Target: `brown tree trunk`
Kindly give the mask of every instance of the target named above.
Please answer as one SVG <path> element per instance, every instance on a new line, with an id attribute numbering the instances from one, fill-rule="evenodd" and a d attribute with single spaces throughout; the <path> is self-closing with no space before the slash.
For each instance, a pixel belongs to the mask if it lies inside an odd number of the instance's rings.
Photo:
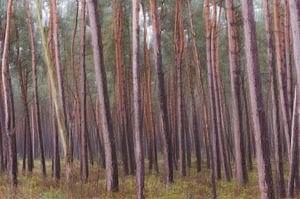
<path id="1" fill-rule="evenodd" d="M 102 131 L 104 140 L 106 169 L 107 191 L 118 191 L 118 177 L 117 158 L 115 142 L 114 134 L 113 130 L 110 110 L 109 103 L 109 98 L 107 89 L 105 68 L 104 66 L 102 41 L 101 28 L 97 10 L 97 2 L 94 0 L 89 0 L 88 3 L 89 15 L 89 19 L 91 30 L 92 41 L 93 53 L 93 57 L 94 63 L 98 94 L 100 106 Z"/>
<path id="2" fill-rule="evenodd" d="M 236 176 L 237 180 L 239 184 L 245 184 L 248 180 L 248 176 L 246 166 L 246 157 L 244 140 L 243 129 L 242 120 L 243 122 L 242 111 L 242 107 L 240 89 L 241 80 L 240 73 L 241 73 L 239 55 L 239 50 L 237 34 L 238 29 L 237 24 L 235 18 L 234 5 L 232 0 L 226 0 L 226 9 L 228 29 L 229 56 L 230 66 L 231 83 L 232 103 L 232 107 L 233 127 L 235 143 L 235 154 Z"/>
<path id="3" fill-rule="evenodd" d="M 167 104 L 165 88 L 163 69 L 162 61 L 161 46 L 161 32 L 160 25 L 158 21 L 157 11 L 156 0 L 150 0 L 150 5 L 152 13 L 152 17 L 153 31 L 154 36 L 153 39 L 154 59 L 156 70 L 156 75 L 157 87 L 159 106 L 159 115 L 161 123 L 161 131 L 160 129 L 161 134 L 163 150 L 164 166 L 166 182 L 169 183 L 173 182 L 172 147 L 171 135 L 169 131 L 169 124 L 168 117 Z"/>
<path id="4" fill-rule="evenodd" d="M 183 108 L 184 104 L 183 99 L 183 86 L 182 63 L 182 58 L 184 47 L 184 33 L 183 20 L 184 0 L 177 0 L 176 3 L 175 23 L 174 32 L 174 40 L 176 61 L 177 81 L 177 129 L 179 146 L 180 172 L 181 178 L 185 177 L 186 175 L 186 156 L 184 136 L 183 113 Z"/>
<path id="5" fill-rule="evenodd" d="M 284 47 L 282 41 L 283 36 L 281 30 L 282 32 L 281 21 L 281 10 L 280 1 L 278 0 L 274 0 L 274 28 L 276 56 L 278 86 L 280 99 L 280 103 L 281 117 L 282 119 L 285 136 L 286 144 L 288 155 L 289 161 L 291 157 L 290 132 L 290 119 L 288 111 L 287 103 L 286 98 L 286 89 L 284 80 L 285 74 L 285 65 L 283 55 L 284 57 L 283 52 Z"/>
<path id="6" fill-rule="evenodd" d="M 270 76 L 272 108 L 272 124 L 274 136 L 275 155 L 276 175 L 276 187 L 279 192 L 281 197 L 285 197 L 285 191 L 283 169 L 281 142 L 280 126 L 279 103 L 278 96 L 276 72 L 275 59 L 274 47 L 274 43 L 273 35 L 271 27 L 271 19 L 269 7 L 269 1 L 267 0 L 263 2 L 265 22 L 265 28 L 267 36 L 268 47 L 267 52 L 268 50 L 268 68 Z"/>
<path id="7" fill-rule="evenodd" d="M 213 199 L 217 198 L 216 187 L 216 175 L 217 171 L 216 167 L 217 161 L 217 156 L 216 135 L 217 131 L 216 126 L 216 119 L 215 117 L 216 113 L 214 101 L 214 89 L 212 73 L 211 52 L 211 31 L 210 10 L 210 2 L 209 0 L 205 0 L 204 2 L 206 31 L 206 59 L 208 78 L 208 86 L 209 90 L 210 106 L 211 110 L 210 115 L 210 129 L 209 144 L 210 148 L 211 168 L 211 180 L 212 186 L 211 190 Z"/>
<path id="8" fill-rule="evenodd" d="M 41 129 L 40 109 L 39 102 L 39 98 L 37 82 L 37 77 L 36 70 L 37 72 L 36 65 L 36 53 L 35 38 L 32 26 L 32 19 L 29 8 L 29 0 L 26 0 L 25 4 L 26 6 L 26 13 L 28 20 L 28 27 L 30 35 L 31 54 L 32 70 L 33 87 L 34 107 L 36 122 L 36 130 L 38 134 L 40 151 L 41 159 L 40 158 L 41 164 L 41 168 L 43 176 L 46 177 L 46 173 L 45 156 L 44 150 L 43 135 Z"/>
<path id="9" fill-rule="evenodd" d="M 259 186 L 261 194 L 261 198 L 264 199 L 266 198 L 271 199 L 275 198 L 274 193 L 271 167 L 269 147 L 269 142 L 267 138 L 266 120 L 264 108 L 261 83 L 259 69 L 258 50 L 256 41 L 256 30 L 254 18 L 253 0 L 246 0 L 241 2 L 242 4 L 242 13 L 244 25 L 245 47 L 246 58 L 247 62 L 248 80 L 250 93 L 251 109 L 251 113 L 253 124 L 253 129 L 255 136 L 255 140 L 257 156 L 257 165 L 259 177 Z"/>
<path id="10" fill-rule="evenodd" d="M 18 72 L 21 91 L 21 99 L 23 108 L 25 128 L 24 129 L 24 154 L 28 154 L 27 163 L 28 171 L 32 173 L 34 165 L 33 162 L 33 154 L 32 139 L 32 135 L 30 125 L 30 116 L 28 107 L 27 86 L 28 83 L 27 72 L 21 65 L 20 55 L 19 44 L 19 31 L 17 27 L 16 28 L 16 57 L 15 61 L 17 68 Z M 26 156 L 24 157 L 23 158 L 23 171 L 25 171 L 26 166 L 24 165 L 25 161 L 24 161 Z"/>
<path id="11" fill-rule="evenodd" d="M 81 11 L 81 16 L 82 22 L 81 22 L 80 43 L 80 94 L 80 124 L 81 130 L 80 128 L 81 142 L 81 156 L 80 154 L 82 166 L 81 169 L 81 176 L 83 180 L 87 180 L 89 173 L 88 161 L 87 146 L 87 132 L 86 111 L 86 76 L 85 55 L 85 41 L 86 19 L 86 0 L 82 0 Z"/>
<path id="12" fill-rule="evenodd" d="M 2 81 L 4 101 L 5 124 L 5 132 L 8 138 L 9 164 L 9 171 L 10 181 L 12 186 L 17 186 L 17 158 L 16 143 L 16 139 L 14 115 L 13 96 L 12 87 L 9 68 L 8 64 L 9 52 L 10 33 L 11 25 L 12 8 L 13 4 L 13 0 L 9 0 L 7 5 L 7 9 L 6 30 L 4 44 L 2 60 Z"/>

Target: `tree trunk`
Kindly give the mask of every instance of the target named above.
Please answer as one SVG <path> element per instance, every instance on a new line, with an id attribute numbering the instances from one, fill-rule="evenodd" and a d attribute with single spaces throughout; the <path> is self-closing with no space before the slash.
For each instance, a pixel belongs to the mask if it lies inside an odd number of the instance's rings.
<path id="1" fill-rule="evenodd" d="M 13 94 L 11 81 L 8 61 L 9 55 L 9 50 L 10 36 L 12 9 L 13 4 L 13 0 L 8 0 L 7 9 L 6 30 L 4 44 L 2 60 L 2 81 L 4 101 L 5 124 L 5 132 L 8 138 L 9 164 L 9 173 L 11 185 L 15 188 L 17 185 L 17 160 L 16 141 L 15 124 L 13 100 Z"/>
<path id="2" fill-rule="evenodd" d="M 26 13 L 28 20 L 28 27 L 30 35 L 31 54 L 32 70 L 33 87 L 34 107 L 36 122 L 36 130 L 38 134 L 40 151 L 41 159 L 40 158 L 41 164 L 41 168 L 43 176 L 46 177 L 46 173 L 45 156 L 44 150 L 43 135 L 41 129 L 40 112 L 39 99 L 37 81 L 37 77 L 36 70 L 37 72 L 36 65 L 36 52 L 35 39 L 32 24 L 32 18 L 30 13 L 29 4 L 29 0 L 26 0 Z"/>
<path id="3" fill-rule="evenodd" d="M 210 10 L 210 2 L 209 0 L 205 0 L 204 2 L 206 31 L 206 59 L 208 78 L 208 86 L 209 90 L 210 106 L 211 110 L 210 115 L 210 132 L 211 130 L 209 137 L 210 153 L 211 163 L 211 180 L 212 186 L 211 190 L 213 199 L 217 198 L 216 187 L 216 175 L 217 171 L 216 167 L 217 161 L 216 134 L 216 120 L 215 116 L 216 114 L 215 110 L 215 106 L 213 102 L 214 100 L 214 90 L 212 74 L 211 53 L 211 31 Z"/>
<path id="4" fill-rule="evenodd" d="M 175 23 L 174 32 L 174 40 L 176 61 L 177 75 L 177 129 L 179 145 L 180 172 L 181 178 L 185 177 L 186 175 L 186 154 L 184 137 L 183 110 L 184 103 L 183 100 L 183 86 L 182 63 L 182 58 L 184 47 L 184 33 L 183 20 L 184 0 L 177 0 L 176 3 Z"/>
<path id="5" fill-rule="evenodd" d="M 84 181 L 88 178 L 89 172 L 88 164 L 87 143 L 87 133 L 86 112 L 86 76 L 85 55 L 85 42 L 86 20 L 86 0 L 82 0 L 82 5 L 81 10 L 82 8 L 82 14 L 81 16 L 82 20 L 80 36 L 80 89 L 80 110 L 81 116 L 80 114 L 81 139 L 81 163 L 82 161 L 81 176 Z"/>
<path id="6" fill-rule="evenodd" d="M 160 25 L 158 21 L 157 11 L 156 0 L 150 0 L 150 5 L 152 13 L 153 35 L 153 39 L 154 59 L 156 70 L 156 75 L 157 87 L 159 106 L 159 115 L 161 123 L 161 136 L 163 149 L 164 165 L 165 172 L 166 182 L 169 183 L 173 182 L 172 147 L 171 135 L 169 129 L 168 113 L 167 108 L 167 104 L 164 79 L 162 60 L 161 47 L 161 32 Z"/>
<path id="7" fill-rule="evenodd" d="M 235 143 L 235 156 L 236 174 L 237 182 L 240 184 L 245 184 L 248 180 L 248 176 L 246 166 L 246 157 L 243 131 L 243 127 L 242 123 L 243 119 L 242 114 L 242 107 L 240 89 L 241 80 L 240 73 L 241 73 L 239 55 L 239 50 L 237 34 L 238 28 L 236 24 L 234 8 L 233 1 L 229 0 L 226 0 L 226 9 L 228 29 L 229 56 L 230 66 L 231 85 L 232 101 L 232 107 L 233 127 Z"/>
<path id="8" fill-rule="evenodd" d="M 286 144 L 288 154 L 288 158 L 290 162 L 291 155 L 290 134 L 290 118 L 288 112 L 288 110 L 286 98 L 286 89 L 284 80 L 285 72 L 285 65 L 283 56 L 285 56 L 281 53 L 283 52 L 284 46 L 282 46 L 282 37 L 283 39 L 281 24 L 281 20 L 280 11 L 281 13 L 280 5 L 280 1 L 278 0 L 274 0 L 274 26 L 275 40 L 276 58 L 277 70 L 278 86 L 280 99 L 280 103 L 281 117 L 282 119 L 285 136 Z"/>
<path id="9" fill-rule="evenodd" d="M 109 98 L 107 89 L 105 68 L 104 66 L 102 41 L 101 28 L 97 10 L 97 1 L 93 0 L 88 1 L 89 19 L 91 30 L 92 41 L 93 53 L 93 57 L 94 63 L 98 94 L 100 106 L 102 131 L 105 145 L 105 157 L 106 169 L 107 191 L 118 191 L 118 177 L 117 158 L 115 142 L 114 134 L 113 130 L 110 110 L 109 103 Z"/>
<path id="10" fill-rule="evenodd" d="M 259 69 L 258 50 L 256 41 L 256 30 L 254 18 L 253 0 L 246 0 L 241 2 L 242 4 L 242 13 L 244 25 L 245 47 L 246 58 L 247 62 L 248 80 L 250 93 L 251 109 L 251 113 L 253 124 L 253 130 L 255 135 L 255 139 L 257 158 L 257 165 L 259 176 L 259 186 L 261 194 L 262 199 L 269 198 L 267 199 L 272 199 L 275 197 L 274 194 L 272 176 L 271 165 L 270 161 L 269 142 L 267 138 L 266 120 L 264 108 L 261 83 Z"/>
<path id="11" fill-rule="evenodd" d="M 275 155 L 276 175 L 276 186 L 279 191 L 281 197 L 284 197 L 285 195 L 284 177 L 283 168 L 281 143 L 280 125 L 279 105 L 277 85 L 276 70 L 275 62 L 274 43 L 273 34 L 271 28 L 271 19 L 269 7 L 269 0 L 263 1 L 265 23 L 265 28 L 267 36 L 268 47 L 267 52 L 268 50 L 268 68 L 270 76 L 271 82 L 270 81 L 271 87 L 272 112 L 272 124 L 274 136 Z"/>
<path id="12" fill-rule="evenodd" d="M 133 11 L 133 15 L 132 28 L 133 32 L 132 34 L 133 38 L 132 42 L 133 42 L 132 62 L 133 82 L 134 107 L 134 121 L 135 143 L 135 151 L 136 169 L 137 199 L 144 199 L 144 166 L 143 147 L 142 149 L 143 143 L 142 123 L 141 118 L 141 106 L 140 73 L 140 63 L 139 59 L 140 59 L 139 36 L 139 0 L 132 0 Z"/>

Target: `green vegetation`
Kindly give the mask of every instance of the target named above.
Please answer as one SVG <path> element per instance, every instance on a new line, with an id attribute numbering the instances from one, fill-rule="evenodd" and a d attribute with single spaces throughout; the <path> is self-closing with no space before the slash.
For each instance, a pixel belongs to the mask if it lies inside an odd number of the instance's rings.
<path id="1" fill-rule="evenodd" d="M 22 174 L 19 175 L 19 183 L 16 190 L 11 189 L 9 186 L 9 180 L 7 176 L 2 176 L 2 180 L 0 182 L 0 198 L 38 198 L 49 199 L 72 198 L 135 198 L 135 177 L 121 175 L 120 182 L 120 191 L 117 193 L 108 193 L 105 188 L 105 173 L 103 169 L 95 165 L 91 168 L 91 174 L 89 180 L 84 184 L 80 179 L 79 168 L 79 164 L 77 161 L 74 165 L 74 172 L 71 183 L 68 187 L 63 181 L 57 182 L 48 174 L 47 178 L 43 179 L 39 169 L 35 169 L 32 175 Z M 210 171 L 203 167 L 201 172 L 197 174 L 194 168 L 192 168 L 185 179 L 181 180 L 178 171 L 175 172 L 176 178 L 175 182 L 170 185 L 165 185 L 163 182 L 163 178 L 161 172 L 158 174 L 150 174 L 146 171 L 145 192 L 146 198 L 176 199 L 191 198 L 204 198 L 202 199 L 210 198 Z M 228 183 L 220 180 L 217 184 L 218 198 L 223 199 L 230 199 L 234 198 L 247 199 L 255 199 L 259 197 L 258 180 L 257 171 L 255 170 L 249 172 L 250 183 L 242 187 L 241 187 L 234 181 Z M 47 170 L 51 172 L 51 162 L 47 160 Z M 37 160 L 35 164 L 37 168 L 40 166 Z M 160 166 L 162 166 L 162 162 L 160 162 Z"/>

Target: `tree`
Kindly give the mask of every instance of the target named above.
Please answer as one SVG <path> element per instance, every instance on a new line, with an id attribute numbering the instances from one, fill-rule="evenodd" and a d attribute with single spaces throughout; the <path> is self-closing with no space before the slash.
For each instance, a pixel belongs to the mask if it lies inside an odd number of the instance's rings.
<path id="1" fill-rule="evenodd" d="M 88 166 L 87 151 L 87 132 L 86 111 L 86 75 L 85 54 L 85 43 L 86 21 L 86 0 L 82 0 L 81 14 L 82 20 L 81 24 L 80 41 L 80 113 L 81 113 L 80 117 L 81 121 L 80 123 L 81 131 L 80 129 L 81 137 L 81 161 L 82 167 L 81 171 L 82 179 L 85 180 L 88 178 L 89 172 Z"/>
<path id="2" fill-rule="evenodd" d="M 99 101 L 100 107 L 101 120 L 104 143 L 105 153 L 106 173 L 107 187 L 107 191 L 118 191 L 118 176 L 117 159 L 113 128 L 112 127 L 111 115 L 109 105 L 109 100 L 107 90 L 106 77 L 104 65 L 102 41 L 101 28 L 98 15 L 97 8 L 97 0 L 92 0 L 88 1 L 89 19 L 91 31 L 93 52 L 93 56 L 95 71 L 97 87 Z"/>
<path id="3" fill-rule="evenodd" d="M 67 130 L 65 126 L 65 122 L 63 116 L 63 108 L 60 100 L 58 94 L 56 86 L 55 75 L 54 65 L 52 61 L 51 56 L 46 39 L 46 35 L 43 28 L 42 21 L 41 7 L 40 2 L 39 0 L 35 0 L 35 4 L 38 22 L 39 30 L 41 36 L 42 46 L 43 44 L 44 58 L 46 63 L 48 76 L 49 78 L 49 82 L 51 93 L 53 100 L 54 108 L 57 121 L 57 123 L 61 138 L 65 157 L 66 175 L 66 182 L 68 183 L 70 180 L 71 171 L 72 167 L 71 156 L 69 149 L 69 143 L 67 132 Z"/>
<path id="4" fill-rule="evenodd" d="M 207 68 L 208 82 L 209 96 L 211 112 L 210 113 L 210 131 L 209 142 L 210 147 L 211 169 L 211 180 L 212 186 L 211 190 L 212 194 L 212 198 L 217 198 L 216 187 L 217 160 L 217 156 L 216 135 L 216 119 L 215 117 L 216 113 L 214 101 L 214 89 L 212 73 L 211 54 L 211 31 L 210 10 L 210 2 L 209 0 L 205 0 L 204 3 L 205 18 L 206 34 L 206 60 Z"/>
<path id="5" fill-rule="evenodd" d="M 177 129 L 179 145 L 180 172 L 181 178 L 182 178 L 187 175 L 186 174 L 186 157 L 184 137 L 183 110 L 184 105 L 183 98 L 183 86 L 182 63 L 182 59 L 184 48 L 184 35 L 183 18 L 184 0 L 177 0 L 176 3 L 175 23 L 174 28 L 174 34 L 175 56 L 176 63 L 177 79 Z"/>
<path id="6" fill-rule="evenodd" d="M 10 44 L 9 46 L 10 41 L 11 19 L 13 11 L 12 10 L 13 4 L 13 0 L 9 0 L 7 6 L 7 10 L 6 27 L 4 43 L 3 47 L 2 64 L 1 70 L 4 101 L 4 110 L 5 122 L 4 129 L 5 127 L 5 132 L 8 138 L 9 164 L 9 173 L 11 185 L 15 187 L 17 186 L 17 160 L 16 141 L 15 124 L 13 94 L 8 60 L 9 56 L 9 50 Z"/>
<path id="7" fill-rule="evenodd" d="M 36 65 L 36 53 L 35 38 L 32 26 L 32 18 L 30 14 L 29 1 L 30 0 L 26 0 L 25 3 L 27 19 L 28 23 L 28 27 L 30 35 L 31 55 L 32 69 L 33 89 L 34 105 L 34 109 L 36 121 L 36 125 L 37 129 L 36 130 L 38 134 L 39 140 L 39 144 L 41 157 L 40 162 L 41 160 L 41 168 L 44 178 L 46 175 L 46 170 L 45 159 L 44 150 L 43 135 L 41 129 L 40 113 L 39 98 L 37 82 L 37 77 L 36 70 L 37 72 Z"/>
<path id="8" fill-rule="evenodd" d="M 140 59 L 139 36 L 139 0 L 132 0 L 133 12 L 133 17 L 132 26 L 133 34 L 132 32 L 133 41 L 132 39 L 133 45 L 133 51 L 132 55 L 133 55 L 132 59 L 133 83 L 134 107 L 134 121 L 135 143 L 135 148 L 136 170 L 137 196 L 138 199 L 144 198 L 144 192 L 143 194 L 144 184 L 144 164 L 143 147 L 142 149 L 143 143 L 142 125 L 141 114 L 141 105 L 140 72 L 140 63 L 139 59 Z"/>
<path id="9" fill-rule="evenodd" d="M 266 121 L 262 93 L 261 82 L 259 73 L 258 50 L 256 40 L 256 30 L 254 18 L 253 5 L 253 0 L 246 0 L 241 2 L 242 8 L 242 13 L 244 25 L 245 49 L 247 65 L 248 82 L 249 86 L 250 94 L 251 110 L 251 114 L 253 125 L 253 129 L 255 137 L 255 141 L 257 160 L 257 165 L 259 176 L 259 186 L 261 194 L 261 198 L 268 198 L 270 199 L 275 197 L 274 195 L 271 166 L 269 151 L 269 143 L 267 138 Z"/>
<path id="10" fill-rule="evenodd" d="M 238 33 L 237 35 L 238 29 L 237 24 L 235 18 L 234 6 L 233 1 L 229 0 L 225 0 L 226 8 L 227 20 L 228 28 L 228 32 L 229 54 L 230 67 L 231 83 L 232 105 L 233 126 L 235 145 L 235 155 L 236 173 L 236 177 L 239 184 L 247 183 L 248 179 L 246 164 L 245 148 L 243 131 L 242 118 L 242 109 L 240 89 L 241 78 L 240 75 L 241 71 L 240 66 L 239 54 L 238 37 Z"/>
<path id="11" fill-rule="evenodd" d="M 276 181 L 276 185 L 281 197 L 284 197 L 285 195 L 283 168 L 281 146 L 280 121 L 279 108 L 278 91 L 275 61 L 274 42 L 274 38 L 271 27 L 271 19 L 269 7 L 269 1 L 267 0 L 263 2 L 265 22 L 265 27 L 268 45 L 267 51 L 268 57 L 268 68 L 270 76 L 271 82 L 271 89 L 272 111 L 272 126 L 274 136 L 275 154 Z"/>
<path id="12" fill-rule="evenodd" d="M 167 108 L 167 104 L 165 88 L 162 60 L 161 47 L 161 32 L 160 25 L 158 20 L 157 11 L 156 0 L 149 0 L 152 13 L 151 17 L 153 26 L 153 48 L 154 52 L 153 53 L 155 66 L 156 70 L 156 75 L 157 87 L 159 106 L 159 115 L 161 123 L 160 122 L 161 128 L 161 135 L 163 148 L 164 166 L 166 180 L 167 184 L 173 182 L 173 174 L 172 147 L 171 136 L 169 130 L 169 126 Z"/>

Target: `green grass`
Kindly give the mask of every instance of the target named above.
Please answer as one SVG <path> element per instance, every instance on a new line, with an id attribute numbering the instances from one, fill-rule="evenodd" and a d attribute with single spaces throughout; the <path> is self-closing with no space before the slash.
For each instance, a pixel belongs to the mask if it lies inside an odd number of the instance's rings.
<path id="1" fill-rule="evenodd" d="M 90 167 L 90 179 L 85 183 L 81 182 L 79 172 L 78 162 L 75 162 L 73 172 L 72 181 L 68 186 L 64 182 L 64 177 L 62 176 L 61 181 L 56 182 L 52 178 L 50 172 L 51 164 L 47 161 L 47 168 L 48 176 L 44 179 L 41 177 L 38 160 L 35 164 L 34 172 L 30 175 L 19 170 L 18 186 L 16 190 L 10 189 L 8 177 L 7 175 L 2 175 L 0 182 L 0 198 L 33 198 L 52 199 L 75 198 L 114 198 L 118 199 L 127 198 L 135 198 L 135 176 L 123 176 L 121 167 L 119 170 L 121 172 L 119 180 L 120 183 L 119 192 L 115 193 L 107 193 L 105 190 L 105 171 L 97 166 Z M 205 199 L 210 198 L 210 172 L 203 164 L 201 173 L 196 173 L 194 168 L 188 171 L 188 176 L 181 180 L 178 171 L 175 172 L 175 182 L 170 185 L 164 185 L 162 173 L 156 174 L 149 174 L 148 170 L 146 170 L 145 192 L 146 198 L 175 199 L 188 199 L 201 198 Z M 217 182 L 217 190 L 218 198 L 225 199 L 231 199 L 235 198 L 244 199 L 254 199 L 259 198 L 258 177 L 255 169 L 249 173 L 249 183 L 244 186 L 239 186 L 234 179 L 229 183 L 221 180 Z"/>

